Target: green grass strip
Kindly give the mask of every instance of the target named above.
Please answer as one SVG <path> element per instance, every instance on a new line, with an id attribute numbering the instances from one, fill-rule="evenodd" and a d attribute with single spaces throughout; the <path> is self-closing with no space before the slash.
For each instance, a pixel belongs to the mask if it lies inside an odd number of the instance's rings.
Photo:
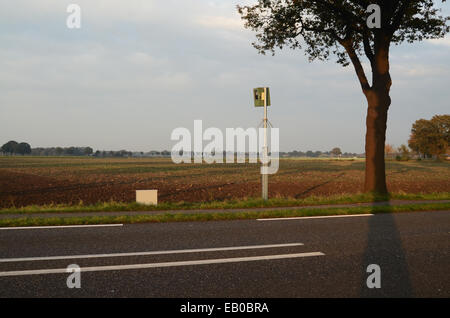
<path id="1" fill-rule="evenodd" d="M 379 195 L 367 193 L 350 194 L 346 194 L 326 196 L 309 196 L 305 198 L 298 199 L 290 198 L 273 198 L 266 201 L 259 198 L 251 198 L 231 200 L 206 202 L 191 202 L 161 203 L 156 206 L 151 206 L 139 204 L 135 202 L 116 202 L 112 201 L 88 205 L 81 203 L 74 205 L 55 204 L 45 205 L 34 205 L 22 207 L 15 207 L 0 209 L 0 214 L 58 213 L 83 212 L 107 212 L 130 211 L 147 211 L 170 210 L 218 209 L 260 208 L 280 207 L 338 204 L 345 204 L 375 202 L 394 200 L 450 200 L 450 192 L 444 192 L 440 193 L 418 194 L 394 193 L 387 195 Z"/>
<path id="2" fill-rule="evenodd" d="M 104 224 L 113 224 L 122 223 L 126 224 L 145 223 L 179 222 L 194 221 L 210 221 L 233 220 L 239 220 L 263 218 L 290 217 L 314 216 L 343 215 L 378 213 L 391 213 L 421 211 L 427 211 L 450 210 L 450 203 L 427 203 L 425 204 L 417 204 L 390 206 L 358 207 L 346 208 L 328 208 L 320 209 L 310 208 L 294 210 L 275 211 L 235 212 L 201 213 L 192 214 L 174 213 L 168 213 L 152 215 L 132 215 L 110 216 L 67 217 L 53 217 L 49 218 L 29 217 L 4 219 L 0 219 L 0 227 L 35 226 L 79 225 Z"/>

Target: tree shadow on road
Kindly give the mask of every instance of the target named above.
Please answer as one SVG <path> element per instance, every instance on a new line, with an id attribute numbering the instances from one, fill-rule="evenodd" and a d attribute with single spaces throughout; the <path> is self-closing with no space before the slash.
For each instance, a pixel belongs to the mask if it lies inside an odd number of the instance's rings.
<path id="1" fill-rule="evenodd" d="M 399 231 L 397 227 L 392 207 L 389 204 L 387 213 L 379 213 L 369 218 L 368 223 L 368 232 L 367 245 L 364 253 L 362 267 L 363 265 L 363 279 L 360 296 L 363 297 L 413 297 L 413 292 L 405 251 L 403 247 Z M 366 268 L 371 264 L 379 265 L 381 272 L 381 288 L 369 288 L 367 285 L 367 278 L 371 275 L 372 271 L 368 273 Z"/>

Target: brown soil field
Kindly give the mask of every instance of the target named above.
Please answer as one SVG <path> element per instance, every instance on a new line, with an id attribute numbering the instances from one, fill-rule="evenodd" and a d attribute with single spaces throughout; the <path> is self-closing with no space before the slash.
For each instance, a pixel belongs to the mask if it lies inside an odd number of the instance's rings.
<path id="1" fill-rule="evenodd" d="M 66 157 L 0 157 L 0 208 L 36 204 L 40 205 L 53 203 L 76 204 L 81 201 L 86 204 L 109 201 L 131 202 L 135 200 L 135 190 L 144 189 L 158 189 L 159 202 L 201 202 L 256 197 L 260 196 L 260 177 L 258 164 L 173 164 L 170 159 L 152 158 L 111 159 Z M 281 159 L 278 173 L 269 177 L 269 196 L 300 198 L 312 195 L 348 194 L 361 192 L 364 179 L 364 160 L 323 160 Z M 450 162 L 410 161 L 405 162 L 387 161 L 387 181 L 390 192 L 421 193 L 450 192 Z"/>

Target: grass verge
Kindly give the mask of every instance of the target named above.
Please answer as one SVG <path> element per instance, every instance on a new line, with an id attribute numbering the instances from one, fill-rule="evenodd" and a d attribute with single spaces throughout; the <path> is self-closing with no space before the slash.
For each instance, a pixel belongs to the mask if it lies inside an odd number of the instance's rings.
<path id="1" fill-rule="evenodd" d="M 346 208 L 325 208 L 321 209 L 313 208 L 309 208 L 294 210 L 275 211 L 225 212 L 188 214 L 166 213 L 150 215 L 133 215 L 111 216 L 68 217 L 53 217 L 47 218 L 31 217 L 0 219 L 0 227 L 35 226 L 79 225 L 98 224 L 113 224 L 122 223 L 126 224 L 145 223 L 177 222 L 196 221 L 244 220 L 247 219 L 289 217 L 316 216 L 339 215 L 365 214 L 374 213 L 391 213 L 421 211 L 427 211 L 450 210 L 450 203 L 429 203 L 425 204 L 416 204 L 391 206 L 358 207 Z"/>
<path id="2" fill-rule="evenodd" d="M 442 192 L 440 193 L 417 194 L 397 193 L 392 193 L 388 195 L 379 195 L 367 193 L 333 195 L 329 196 L 309 196 L 305 198 L 298 199 L 292 198 L 273 198 L 266 201 L 259 198 L 248 198 L 232 200 L 204 202 L 191 202 L 161 203 L 156 206 L 150 206 L 139 204 L 135 202 L 105 202 L 89 205 L 83 204 L 83 202 L 73 205 L 58 204 L 42 205 L 33 205 L 22 207 L 15 207 L 0 209 L 0 214 L 27 214 L 38 213 L 103 212 L 138 211 L 188 210 L 203 209 L 227 209 L 276 207 L 328 205 L 337 204 L 375 202 L 394 200 L 450 200 L 450 192 Z"/>

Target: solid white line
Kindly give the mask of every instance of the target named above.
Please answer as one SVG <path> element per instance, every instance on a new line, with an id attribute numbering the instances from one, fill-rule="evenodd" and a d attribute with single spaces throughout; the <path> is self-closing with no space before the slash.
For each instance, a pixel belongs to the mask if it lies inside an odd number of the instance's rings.
<path id="1" fill-rule="evenodd" d="M 101 254 L 76 255 L 60 256 L 38 257 L 10 258 L 0 259 L 0 263 L 11 262 L 38 261 L 47 260 L 81 259 L 90 258 L 120 257 L 131 256 L 158 255 L 169 254 L 191 253 L 202 252 L 225 251 L 240 250 L 256 249 L 273 248 L 288 247 L 297 246 L 302 246 L 304 243 L 289 243 L 287 244 L 256 245 L 250 246 L 241 246 L 229 247 L 211 248 L 195 249 L 173 250 L 158 251 L 138 252 L 121 253 Z"/>
<path id="2" fill-rule="evenodd" d="M 110 271 L 118 270 L 141 269 L 152 268 L 169 267 L 186 266 L 199 265 L 216 264 L 231 263 L 255 261 L 266 260 L 286 259 L 306 257 L 319 256 L 326 255 L 320 252 L 311 252 L 309 253 L 287 254 L 269 255 L 265 256 L 243 257 L 234 258 L 212 259 L 172 262 L 156 263 L 140 264 L 118 265 L 108 266 L 86 267 L 80 269 L 81 272 Z M 59 268 L 57 269 L 48 269 L 34 270 L 14 271 L 0 272 L 0 277 L 13 276 L 24 276 L 31 275 L 50 274 L 67 273 L 67 268 Z"/>
<path id="3" fill-rule="evenodd" d="M 375 214 L 355 214 L 353 215 L 341 215 L 321 216 L 303 217 L 299 217 L 271 218 L 267 218 L 257 219 L 257 221 L 270 221 L 289 220 L 295 220 L 314 219 L 331 218 L 335 218 L 354 217 L 368 216 L 372 216 Z"/>
<path id="4" fill-rule="evenodd" d="M 75 225 L 55 226 L 39 226 L 19 227 L 0 227 L 0 230 L 21 230 L 40 229 L 52 229 L 71 228 L 75 228 L 96 227 L 114 227 L 123 226 L 123 224 L 95 224 L 91 225 Z"/>

